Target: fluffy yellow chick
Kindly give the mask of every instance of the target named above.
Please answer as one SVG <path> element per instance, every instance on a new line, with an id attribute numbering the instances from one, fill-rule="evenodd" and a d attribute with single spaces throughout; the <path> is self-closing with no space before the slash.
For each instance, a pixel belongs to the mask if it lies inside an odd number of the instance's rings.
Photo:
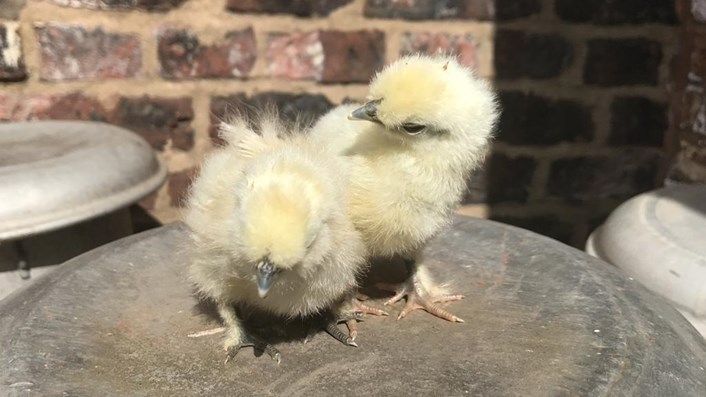
<path id="1" fill-rule="evenodd" d="M 349 215 L 362 236 L 371 255 L 384 257 L 401 256 L 408 267 L 409 277 L 386 304 L 392 304 L 406 296 L 407 301 L 398 318 L 402 318 L 411 311 L 420 308 L 449 321 L 464 322 L 434 303 L 462 299 L 461 295 L 448 295 L 431 278 L 420 259 L 420 254 L 425 244 L 449 222 L 465 191 L 468 174 L 482 162 L 498 113 L 495 96 L 489 85 L 451 57 L 406 56 L 389 65 L 374 77 L 369 88 L 369 103 L 339 106 L 320 119 L 310 132 L 312 139 L 323 143 L 349 160 L 351 168 Z"/>
<path id="2" fill-rule="evenodd" d="M 188 196 L 184 222 L 190 227 L 195 248 L 189 275 L 200 294 L 214 301 L 226 326 L 225 347 L 228 359 L 232 358 L 242 346 L 254 346 L 265 351 L 279 362 L 280 352 L 255 336 L 244 332 L 234 306 L 253 308 L 289 318 L 311 315 L 338 305 L 356 288 L 356 278 L 365 263 L 366 251 L 361 237 L 345 214 L 347 199 L 346 184 L 340 182 L 344 172 L 337 157 L 323 155 L 297 136 L 279 139 L 285 129 L 272 118 L 263 118 L 257 135 L 243 119 L 223 125 L 222 134 L 227 143 L 206 158 Z M 351 337 L 343 341 L 355 346 Z"/>

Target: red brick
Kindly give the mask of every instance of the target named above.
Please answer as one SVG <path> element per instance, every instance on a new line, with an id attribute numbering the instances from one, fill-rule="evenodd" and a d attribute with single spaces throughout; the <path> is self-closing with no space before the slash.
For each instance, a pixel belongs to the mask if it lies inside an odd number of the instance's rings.
<path id="1" fill-rule="evenodd" d="M 324 66 L 321 81 L 325 83 L 367 83 L 376 71 L 383 67 L 385 55 L 385 36 L 383 32 L 376 30 L 342 31 L 320 31 L 320 38 L 324 52 Z"/>
<path id="2" fill-rule="evenodd" d="M 39 112 L 42 112 L 51 107 L 52 101 L 51 96 L 39 96 L 41 95 L 23 97 L 19 95 L 4 95 L 0 97 L 0 121 L 23 121 L 36 118 L 34 115 Z"/>
<path id="3" fill-rule="evenodd" d="M 170 139 L 174 147 L 183 150 L 188 150 L 192 148 L 194 143 L 194 131 L 191 125 L 194 116 L 191 98 L 184 97 L 176 98 L 163 98 L 144 96 L 139 98 L 121 97 L 111 115 L 111 122 L 129 129 L 139 134 L 149 142 L 155 149 L 162 150 Z"/>
<path id="4" fill-rule="evenodd" d="M 72 80 L 118 78 L 135 77 L 141 68 L 142 54 L 139 40 L 137 35 L 109 33 L 100 28 L 88 30 L 80 26 L 55 23 L 35 26 L 40 46 L 40 78 L 44 80 Z"/>
<path id="5" fill-rule="evenodd" d="M 185 29 L 178 30 L 170 29 L 162 31 L 159 35 L 158 54 L 161 67 L 161 74 L 164 78 L 173 79 L 206 78 L 244 78 L 248 76 L 255 62 L 257 53 L 255 38 L 252 28 L 248 28 L 240 31 L 229 31 L 221 42 L 209 45 L 202 45 L 194 33 Z"/>
<path id="6" fill-rule="evenodd" d="M 95 9 L 109 10 L 116 9 L 144 9 L 150 11 L 167 11 L 176 8 L 182 4 L 185 0 L 112 0 L 108 1 L 102 0 L 51 0 L 56 4 L 67 7 Z"/>
<path id="7" fill-rule="evenodd" d="M 179 172 L 170 173 L 168 180 L 168 193 L 170 197 L 170 204 L 173 206 L 180 207 L 184 205 L 186 196 L 190 185 L 197 173 L 196 168 L 190 168 Z"/>
<path id="8" fill-rule="evenodd" d="M 20 81 L 26 79 L 27 75 L 22 52 L 21 39 L 18 30 L 18 23 L 0 23 L 0 82 Z"/>
<path id="9" fill-rule="evenodd" d="M 313 32 L 300 32 L 289 34 L 273 34 L 269 37 L 269 41 L 267 53 L 268 67 L 270 75 L 274 77 L 292 79 L 303 79 L 320 80 L 323 74 L 324 64 L 324 57 L 323 48 L 318 30 Z"/>
<path id="10" fill-rule="evenodd" d="M 431 55 L 440 53 L 453 55 L 457 55 L 460 62 L 465 65 L 471 67 L 475 67 L 477 63 L 476 53 L 478 44 L 474 37 L 468 34 L 461 35 L 453 34 L 429 32 L 407 32 L 402 36 L 401 51 L 401 55 L 420 53 Z"/>
<path id="11" fill-rule="evenodd" d="M 376 30 L 343 31 L 329 30 L 307 32 L 299 32 L 291 34 L 274 34 L 270 36 L 267 54 L 270 74 L 275 77 L 294 79 L 307 79 L 319 81 L 325 83 L 367 83 L 372 75 L 383 66 L 385 54 L 384 33 Z"/>
<path id="12" fill-rule="evenodd" d="M 79 93 L 74 93 L 63 96 L 57 96 L 53 97 L 52 104 L 48 109 L 36 114 L 37 118 L 44 119 L 83 120 L 102 121 L 107 121 L 108 113 L 102 104 L 95 98 L 85 96 Z"/>
<path id="13" fill-rule="evenodd" d="M 86 96 L 80 93 L 71 93 L 66 95 L 52 95 L 8 96 L 0 97 L 0 120 L 7 121 L 46 120 L 76 120 L 107 121 L 108 113 L 104 106 L 95 98 Z"/>
<path id="14" fill-rule="evenodd" d="M 303 17 L 316 15 L 321 16 L 326 16 L 336 9 L 344 5 L 348 4 L 353 0 L 296 0 L 292 1 L 288 0 L 228 0 L 226 7 L 229 11 L 241 13 L 260 13 L 283 14 L 291 14 Z"/>
<path id="15" fill-rule="evenodd" d="M 12 120 L 12 116 L 16 106 L 18 100 L 15 95 L 4 94 L 0 94 L 0 121 L 8 121 Z"/>

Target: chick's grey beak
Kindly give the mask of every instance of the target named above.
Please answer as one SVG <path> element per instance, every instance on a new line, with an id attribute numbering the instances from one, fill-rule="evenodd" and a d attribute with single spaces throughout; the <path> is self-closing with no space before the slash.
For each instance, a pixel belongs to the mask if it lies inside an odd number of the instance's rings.
<path id="1" fill-rule="evenodd" d="M 264 260 L 257 264 L 256 271 L 257 284 L 258 290 L 258 294 L 260 298 L 264 298 L 267 294 L 274 281 L 276 274 L 275 268 L 268 260 Z"/>
<path id="2" fill-rule="evenodd" d="M 376 122 L 380 122 L 377 116 L 377 107 L 380 103 L 381 99 L 371 101 L 359 108 L 354 110 L 348 117 L 349 120 L 360 120 Z"/>

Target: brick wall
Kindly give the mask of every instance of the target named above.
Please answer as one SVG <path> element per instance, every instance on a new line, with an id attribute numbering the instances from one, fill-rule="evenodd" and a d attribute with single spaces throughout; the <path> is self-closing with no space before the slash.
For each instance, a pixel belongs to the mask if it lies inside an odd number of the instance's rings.
<path id="1" fill-rule="evenodd" d="M 660 149 L 667 123 L 668 65 L 676 50 L 676 15 L 671 0 L 572 1 L 568 0 L 296 0 L 0 0 L 0 121 L 39 119 L 77 119 L 102 120 L 129 128 L 146 137 L 169 167 L 169 181 L 159 192 L 140 203 L 164 222 L 177 219 L 180 199 L 199 162 L 215 143 L 214 126 L 231 107 L 275 102 L 286 117 L 301 112 L 310 120 L 343 101 L 363 99 L 370 74 L 402 54 L 420 51 L 433 53 L 440 49 L 458 54 L 463 63 L 475 67 L 481 76 L 496 79 L 504 110 L 492 156 L 472 181 L 465 212 L 524 226 L 579 246 L 589 230 L 624 198 L 657 185 L 662 158 Z"/>
<path id="2" fill-rule="evenodd" d="M 513 3 L 515 7 L 497 21 L 494 42 L 494 74 L 504 112 L 500 122 L 498 139 L 485 170 L 486 190 L 482 195 L 471 194 L 468 200 L 488 202 L 490 218 L 531 229 L 577 246 L 582 247 L 589 232 L 604 220 L 606 215 L 625 199 L 661 184 L 660 175 L 664 168 L 663 144 L 668 122 L 670 63 L 676 54 L 677 22 L 673 0 L 516 0 L 497 3 Z"/>

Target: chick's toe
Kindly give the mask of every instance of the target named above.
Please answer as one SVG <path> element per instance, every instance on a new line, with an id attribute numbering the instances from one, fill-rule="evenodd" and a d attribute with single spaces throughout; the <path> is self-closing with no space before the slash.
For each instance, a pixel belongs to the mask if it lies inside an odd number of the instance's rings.
<path id="1" fill-rule="evenodd" d="M 370 306 L 363 304 L 362 301 L 367 299 L 367 296 L 358 293 L 356 296 L 351 296 L 345 300 L 343 305 L 336 310 L 336 314 L 330 315 L 328 322 L 324 325 L 324 330 L 337 340 L 347 345 L 357 347 L 355 340 L 358 334 L 357 322 L 362 321 L 363 315 L 368 314 L 378 316 L 386 316 L 390 315 L 386 311 Z M 345 323 L 349 331 L 347 336 L 337 327 L 340 323 Z"/>
<path id="2" fill-rule="evenodd" d="M 358 345 L 355 341 L 357 334 L 357 321 L 362 321 L 362 313 L 357 311 L 344 311 L 335 316 L 329 316 L 324 325 L 324 330 L 335 339 L 340 342 L 349 346 L 358 347 Z M 348 336 L 337 327 L 339 323 L 345 323 L 349 331 Z"/>
<path id="3" fill-rule="evenodd" d="M 383 310 L 370 306 L 366 305 L 358 298 L 353 298 L 351 301 L 351 306 L 353 309 L 353 311 L 364 314 L 368 314 L 378 316 L 387 316 L 390 314 Z"/>
<path id="4" fill-rule="evenodd" d="M 438 303 L 457 301 L 463 299 L 463 295 L 452 295 L 430 296 L 422 284 L 414 274 L 404 282 L 398 285 L 383 283 L 378 283 L 377 287 L 384 290 L 395 292 L 394 296 L 383 304 L 387 306 L 395 303 L 406 297 L 406 303 L 399 315 L 397 319 L 401 319 L 411 312 L 418 309 L 422 309 L 435 316 L 451 322 L 457 322 L 462 323 L 465 321 L 436 304 Z"/>

